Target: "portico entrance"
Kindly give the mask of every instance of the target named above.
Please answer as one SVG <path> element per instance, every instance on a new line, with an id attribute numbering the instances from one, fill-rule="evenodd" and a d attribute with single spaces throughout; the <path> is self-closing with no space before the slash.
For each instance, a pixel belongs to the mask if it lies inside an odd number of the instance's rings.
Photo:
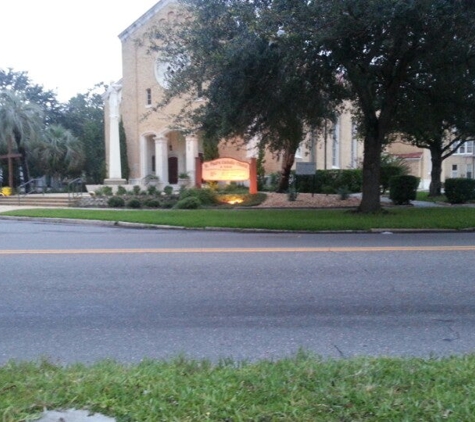
<path id="1" fill-rule="evenodd" d="M 163 187 L 167 185 L 177 185 L 179 173 L 187 173 L 194 179 L 195 165 L 195 158 L 200 154 L 198 139 L 194 136 L 184 136 L 181 132 L 169 130 L 158 134 L 151 133 L 142 135 L 141 150 L 141 181 L 150 175 L 154 175 L 158 177 L 159 182 Z"/>

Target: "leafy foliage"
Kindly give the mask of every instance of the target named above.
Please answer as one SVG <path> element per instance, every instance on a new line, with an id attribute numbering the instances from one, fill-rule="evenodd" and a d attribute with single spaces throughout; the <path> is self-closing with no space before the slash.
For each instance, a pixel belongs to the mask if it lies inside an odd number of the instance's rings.
<path id="1" fill-rule="evenodd" d="M 117 196 L 113 196 L 109 198 L 107 202 L 108 206 L 112 208 L 123 208 L 125 205 L 125 200 L 121 197 Z"/>
<path id="2" fill-rule="evenodd" d="M 419 178 L 411 175 L 399 175 L 401 176 L 396 176 L 390 179 L 390 198 L 394 204 L 399 205 L 404 205 L 409 204 L 411 200 L 415 200 L 416 199 L 418 184 L 419 186 Z"/>
<path id="3" fill-rule="evenodd" d="M 333 78 L 331 72 L 324 73 L 318 61 L 313 62 L 311 72 L 302 77 L 302 68 L 310 66 L 301 55 L 292 54 L 285 36 L 278 39 L 276 30 L 272 35 L 265 27 L 266 2 L 229 2 L 194 0 L 186 3 L 187 13 L 193 16 L 190 25 L 158 28 L 149 36 L 153 43 L 152 49 L 158 51 L 164 61 L 170 62 L 175 70 L 165 101 L 159 106 L 163 106 L 177 96 L 188 98 L 189 102 L 178 117 L 181 124 L 186 123 L 203 134 L 206 145 L 216 146 L 222 138 L 237 143 L 239 139 L 246 143 L 257 142 L 260 149 L 267 149 L 282 158 L 282 176 L 278 190 L 286 191 L 296 151 L 305 138 L 307 127 L 317 127 L 334 109 L 335 104 L 330 97 L 323 94 L 323 90 Z M 195 102 L 196 96 L 206 100 L 197 108 Z"/>
<path id="4" fill-rule="evenodd" d="M 28 144 L 38 139 L 41 135 L 43 127 L 43 114 L 41 108 L 35 104 L 27 100 L 24 95 L 7 90 L 0 91 L 0 146 L 5 151 L 11 153 L 16 150 L 21 156 L 21 165 L 24 179 L 29 180 L 29 168 L 27 158 L 27 150 Z M 12 189 L 15 183 L 14 178 L 14 169 L 10 165 L 8 183 Z"/>
<path id="5" fill-rule="evenodd" d="M 97 91 L 104 86 L 100 84 L 84 94 L 79 94 L 69 100 L 65 106 L 60 120 L 62 125 L 73 133 L 78 139 L 83 146 L 85 158 L 83 166 L 84 175 L 87 182 L 92 183 L 102 183 L 105 177 L 105 160 L 104 127 L 103 102 L 102 97 Z"/>
<path id="6" fill-rule="evenodd" d="M 56 124 L 61 122 L 63 109 L 63 105 L 58 101 L 54 92 L 50 90 L 46 90 L 40 85 L 33 82 L 26 71 L 17 72 L 12 69 L 4 70 L 0 68 L 0 90 L 5 90 L 10 91 L 24 98 L 28 102 L 36 104 L 41 110 L 45 124 Z"/>
<path id="7" fill-rule="evenodd" d="M 193 197 L 198 198 L 200 204 L 205 205 L 212 205 L 216 203 L 216 194 L 213 190 L 209 189 L 201 189 L 191 188 L 183 190 L 180 194 L 180 200 L 185 199 L 189 197 Z"/>
<path id="8" fill-rule="evenodd" d="M 193 196 L 189 196 L 179 200 L 174 207 L 174 208 L 181 209 L 196 209 L 200 208 L 202 204 L 198 197 Z"/>
<path id="9" fill-rule="evenodd" d="M 454 61 L 452 54 L 460 45 L 473 45 L 473 22 L 475 5 L 471 2 L 440 0 L 380 0 L 376 1 L 352 0 L 341 2 L 326 0 L 315 2 L 297 2 L 283 0 L 278 2 L 281 12 L 272 17 L 275 29 L 279 26 L 298 37 L 300 49 L 309 43 L 314 54 L 308 54 L 309 62 L 317 57 L 341 72 L 341 78 L 357 108 L 359 120 L 359 130 L 364 140 L 363 185 L 363 197 L 359 211 L 368 212 L 378 211 L 381 206 L 379 200 L 380 159 L 383 146 L 390 141 L 389 135 L 398 128 L 396 113 L 413 102 L 422 77 L 429 80 L 452 68 Z M 456 57 L 469 59 L 472 53 L 470 48 Z M 427 88 L 434 90 L 433 85 Z"/>
<path id="10" fill-rule="evenodd" d="M 305 175 L 296 175 L 296 187 L 298 191 L 302 193 L 307 192 L 333 194 L 338 192 L 338 190 L 344 187 L 351 193 L 361 192 L 362 184 L 362 169 L 347 169 L 345 170 L 316 170 L 315 176 Z"/>
<path id="11" fill-rule="evenodd" d="M 471 200 L 475 199 L 475 179 L 459 178 L 449 178 L 445 180 L 445 194 L 449 202 L 453 204 L 461 204 Z"/>
<path id="12" fill-rule="evenodd" d="M 31 145 L 31 158 L 34 162 L 36 175 L 38 177 L 45 175 L 59 179 L 63 177 L 74 175 L 79 176 L 83 167 L 84 161 L 83 145 L 79 141 L 70 131 L 59 125 L 49 125 L 46 129 L 42 138 L 38 141 Z"/>

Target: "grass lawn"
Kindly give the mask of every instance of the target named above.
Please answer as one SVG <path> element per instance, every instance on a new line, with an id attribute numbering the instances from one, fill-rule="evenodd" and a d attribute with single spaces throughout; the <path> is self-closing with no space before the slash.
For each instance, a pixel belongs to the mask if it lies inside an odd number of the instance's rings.
<path id="1" fill-rule="evenodd" d="M 445 195 L 442 195 L 434 197 L 430 197 L 428 191 L 418 191 L 417 194 L 416 200 L 423 201 L 431 202 L 448 203 Z"/>
<path id="2" fill-rule="evenodd" d="M 242 363 L 225 362 L 214 364 L 177 358 L 170 361 L 147 361 L 134 365 L 123 365 L 107 361 L 88 366 L 76 365 L 61 367 L 48 362 L 26 363 L 9 363 L 0 368 L 0 415 L 3 422 L 25 421 L 47 409 L 86 409 L 114 417 L 121 422 L 142 421 L 300 421 L 473 421 L 475 413 L 475 356 L 454 357 L 439 359 L 358 358 L 347 360 L 323 360 L 300 353 L 295 357 L 272 362 Z"/>
<path id="3" fill-rule="evenodd" d="M 77 219 L 128 222 L 155 225 L 181 226 L 191 228 L 217 227 L 239 229 L 299 230 L 312 231 L 345 230 L 396 229 L 453 229 L 457 230 L 475 228 L 475 208 L 462 207 L 421 208 L 402 207 L 400 208 L 389 208 L 387 212 L 373 215 L 363 215 L 347 210 L 330 210 L 320 209 L 316 210 L 286 209 L 209 209 L 187 210 L 114 210 L 106 209 L 102 210 L 80 209 L 29 209 L 6 212 L 1 215 L 36 217 Z"/>

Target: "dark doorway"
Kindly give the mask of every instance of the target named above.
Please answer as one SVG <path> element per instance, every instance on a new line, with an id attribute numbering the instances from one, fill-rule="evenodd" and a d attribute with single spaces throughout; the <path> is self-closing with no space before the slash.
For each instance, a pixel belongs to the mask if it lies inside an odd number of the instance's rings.
<path id="1" fill-rule="evenodd" d="M 178 158 L 176 157 L 169 157 L 168 160 L 168 179 L 170 184 L 177 184 L 178 182 Z"/>

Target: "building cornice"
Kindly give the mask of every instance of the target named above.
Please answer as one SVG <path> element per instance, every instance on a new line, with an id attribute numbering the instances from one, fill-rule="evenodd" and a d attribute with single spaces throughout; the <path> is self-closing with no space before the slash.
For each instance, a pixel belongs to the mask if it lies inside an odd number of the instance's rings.
<path id="1" fill-rule="evenodd" d="M 167 6 L 172 3 L 176 3 L 176 0 L 161 0 L 157 3 L 134 22 L 122 32 L 118 36 L 121 42 L 125 42 L 134 32 L 148 22 L 152 18 L 160 11 Z"/>

